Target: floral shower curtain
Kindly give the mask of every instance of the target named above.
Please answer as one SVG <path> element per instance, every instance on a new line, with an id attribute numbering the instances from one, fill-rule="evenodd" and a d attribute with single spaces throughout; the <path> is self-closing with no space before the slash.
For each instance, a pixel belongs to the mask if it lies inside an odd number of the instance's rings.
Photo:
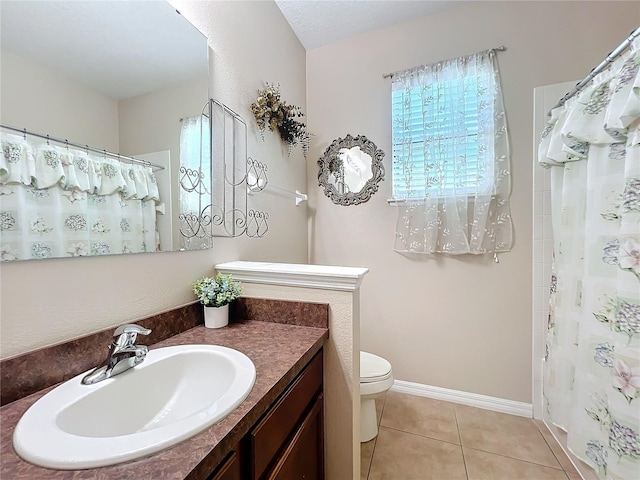
<path id="1" fill-rule="evenodd" d="M 640 471 L 640 74 L 640 54 L 637 39 L 634 48 L 624 54 L 606 71 L 597 76 L 586 90 L 552 112 L 552 117 L 543 133 L 539 149 L 539 162 L 552 168 L 552 215 L 555 251 L 544 373 L 545 419 L 567 431 L 567 446 L 575 455 L 594 468 L 603 479 L 637 479 Z"/>
<path id="2" fill-rule="evenodd" d="M 21 136 L 2 133 L 3 154 L 0 158 L 0 253 L 2 261 L 58 257 L 68 257 L 157 251 L 156 208 L 159 194 L 155 176 L 150 167 L 125 163 L 46 143 L 39 144 Z"/>

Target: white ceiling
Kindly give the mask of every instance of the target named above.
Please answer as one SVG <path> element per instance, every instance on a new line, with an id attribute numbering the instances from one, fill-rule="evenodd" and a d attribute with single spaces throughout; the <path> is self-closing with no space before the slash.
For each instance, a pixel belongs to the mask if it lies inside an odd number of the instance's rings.
<path id="1" fill-rule="evenodd" d="M 319 47 L 363 33 L 394 25 L 418 17 L 434 13 L 455 7 L 466 2 L 451 0 L 443 1 L 421 0 L 274 0 L 302 44 L 307 50 Z"/>

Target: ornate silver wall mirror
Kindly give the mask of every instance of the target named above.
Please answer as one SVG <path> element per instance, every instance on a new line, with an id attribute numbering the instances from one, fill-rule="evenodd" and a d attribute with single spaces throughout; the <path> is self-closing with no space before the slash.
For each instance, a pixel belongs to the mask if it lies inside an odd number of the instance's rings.
<path id="1" fill-rule="evenodd" d="M 320 186 L 324 188 L 325 195 L 338 205 L 355 205 L 366 202 L 378 189 L 378 183 L 384 179 L 384 168 L 382 162 L 384 154 L 375 144 L 364 136 L 360 135 L 354 138 L 349 134 L 344 138 L 339 138 L 333 141 L 318 161 L 319 167 L 318 181 Z"/>

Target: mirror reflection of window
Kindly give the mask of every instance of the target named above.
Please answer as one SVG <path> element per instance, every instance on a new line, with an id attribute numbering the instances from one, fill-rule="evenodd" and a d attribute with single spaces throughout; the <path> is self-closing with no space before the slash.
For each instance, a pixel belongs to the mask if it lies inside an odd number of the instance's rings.
<path id="1" fill-rule="evenodd" d="M 198 247 L 192 243 L 199 240 L 196 230 L 204 211 L 211 204 L 211 185 L 212 185 L 210 164 L 211 152 L 209 119 L 203 115 L 181 118 L 182 125 L 180 136 L 180 210 L 181 218 L 189 218 L 190 222 L 181 222 L 180 229 L 182 236 L 182 247 L 188 249 Z M 205 239 L 207 244 L 211 239 Z"/>
<path id="2" fill-rule="evenodd" d="M 342 166 L 343 182 L 346 188 L 345 192 L 356 192 L 360 191 L 372 176 L 371 163 L 371 157 L 367 154 L 361 151 L 360 147 L 357 146 L 350 149 L 344 148 L 340 149 L 339 156 Z"/>

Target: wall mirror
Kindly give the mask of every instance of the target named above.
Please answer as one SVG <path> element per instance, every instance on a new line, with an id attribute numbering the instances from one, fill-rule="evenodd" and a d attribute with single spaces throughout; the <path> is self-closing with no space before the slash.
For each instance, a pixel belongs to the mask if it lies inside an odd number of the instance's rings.
<path id="1" fill-rule="evenodd" d="M 211 178 L 210 129 L 208 119 L 209 54 L 206 37 L 165 1 L 18 1 L 0 3 L 1 39 L 1 92 L 0 119 L 4 153 L 0 167 L 0 239 L 3 261 L 57 257 L 201 249 L 211 247 L 211 239 L 185 234 L 180 219 L 186 208 L 194 209 L 211 203 Z M 48 213 L 46 208 L 33 215 L 26 211 L 54 196 L 52 189 L 41 188 L 58 172 L 64 178 L 54 186 L 63 185 L 60 200 L 76 208 L 73 214 Z M 31 186 L 17 194 L 14 185 L 5 182 L 12 167 L 24 167 L 30 154 L 39 170 Z M 124 209 L 132 200 L 144 199 L 131 209 L 146 210 L 141 222 L 134 212 L 131 217 L 95 213 L 97 208 L 112 201 Z M 113 200 L 111 192 L 125 190 L 131 195 Z M 133 232 L 143 231 L 143 237 L 133 236 Z M 46 166 L 59 169 L 49 173 Z M 72 180 L 85 186 L 74 187 Z"/>
<path id="2" fill-rule="evenodd" d="M 344 138 L 339 138 L 333 141 L 318 161 L 319 167 L 318 181 L 320 186 L 324 188 L 325 195 L 338 205 L 355 205 L 366 202 L 378 189 L 378 183 L 384 179 L 384 168 L 382 162 L 385 153 L 376 147 L 374 143 L 362 135 L 354 137 L 348 135 Z"/>

